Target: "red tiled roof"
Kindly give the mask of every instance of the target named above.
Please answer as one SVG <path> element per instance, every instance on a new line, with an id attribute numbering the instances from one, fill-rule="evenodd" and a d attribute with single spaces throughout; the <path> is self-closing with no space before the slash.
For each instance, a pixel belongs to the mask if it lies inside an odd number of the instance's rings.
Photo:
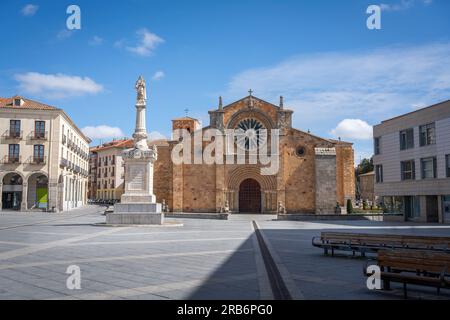
<path id="1" fill-rule="evenodd" d="M 198 122 L 200 120 L 187 116 L 184 117 L 176 118 L 171 121 L 182 121 L 189 120 L 193 120 Z"/>
<path id="2" fill-rule="evenodd" d="M 95 152 L 112 148 L 129 148 L 133 147 L 133 139 L 122 139 L 120 140 L 116 140 L 97 146 L 91 148 L 90 150 L 91 152 Z"/>
<path id="3" fill-rule="evenodd" d="M 0 108 L 5 108 L 22 109 L 43 110 L 59 110 L 58 108 L 45 104 L 18 96 L 13 96 L 15 97 L 7 98 L 1 98 L 0 96 Z M 22 99 L 24 103 L 20 106 L 14 106 L 13 101 L 14 103 L 14 99 Z"/>

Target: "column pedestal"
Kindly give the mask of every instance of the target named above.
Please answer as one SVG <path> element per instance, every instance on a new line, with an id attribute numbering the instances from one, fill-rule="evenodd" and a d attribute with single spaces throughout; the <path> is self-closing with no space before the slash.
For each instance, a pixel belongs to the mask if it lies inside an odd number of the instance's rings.
<path id="1" fill-rule="evenodd" d="M 125 164 L 125 192 L 121 197 L 121 203 L 117 203 L 114 207 L 114 212 L 107 215 L 106 224 L 121 225 L 162 225 L 164 222 L 164 215 L 162 212 L 162 205 L 156 202 L 156 198 L 153 192 L 153 164 L 157 157 L 157 149 L 148 149 L 150 150 L 131 149 L 124 152 L 123 157 Z"/>

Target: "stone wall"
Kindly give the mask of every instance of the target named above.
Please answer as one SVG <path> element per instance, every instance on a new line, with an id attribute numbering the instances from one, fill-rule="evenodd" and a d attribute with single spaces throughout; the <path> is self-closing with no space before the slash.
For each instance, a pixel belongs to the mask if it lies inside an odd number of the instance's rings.
<path id="1" fill-rule="evenodd" d="M 336 170 L 337 200 L 341 206 L 345 206 L 347 199 L 355 200 L 355 193 L 356 189 L 355 182 L 354 155 L 354 151 L 352 145 L 347 143 L 338 143 L 335 145 L 336 153 Z"/>
<path id="2" fill-rule="evenodd" d="M 320 138 L 309 133 L 291 128 L 287 128 L 280 140 L 280 170 L 277 175 L 268 177 L 261 176 L 257 167 L 250 165 L 208 165 L 204 164 L 194 165 L 174 165 L 170 158 L 172 149 L 179 142 L 170 140 L 166 149 L 158 147 L 159 157 L 155 165 L 155 183 L 154 188 L 158 201 L 165 199 L 171 210 L 178 212 L 218 212 L 224 205 L 225 199 L 229 201 L 230 209 L 235 212 L 238 208 L 238 195 L 240 183 L 247 178 L 252 178 L 260 182 L 262 193 L 262 211 L 267 212 L 275 212 L 278 201 L 282 201 L 289 213 L 333 213 L 337 200 L 341 205 L 345 205 L 345 199 L 349 198 L 353 199 L 355 190 L 353 149 L 352 144 Z M 253 108 L 249 108 L 249 96 L 227 107 L 220 113 L 226 127 L 236 125 L 239 120 L 249 117 L 253 117 L 259 120 L 269 129 L 277 123 L 277 113 L 281 110 L 276 106 L 253 97 Z M 331 156 L 316 155 L 315 148 L 335 148 L 335 153 Z M 181 119 L 173 122 L 175 130 L 185 126 L 190 120 Z M 214 121 L 216 111 L 209 113 Z M 204 148 L 208 142 L 203 142 Z M 304 149 L 300 153 L 299 148 Z"/>
<path id="3" fill-rule="evenodd" d="M 316 214 L 332 214 L 336 205 L 336 152 L 334 148 L 329 148 L 325 149 L 317 148 L 315 150 L 315 176 L 316 186 L 315 193 L 316 197 L 315 202 L 316 210 Z"/>
<path id="4" fill-rule="evenodd" d="M 172 191 L 172 163 L 170 153 L 170 149 L 168 145 L 166 146 L 157 146 L 158 154 L 158 158 L 154 165 L 154 182 L 153 187 L 157 202 L 161 203 L 164 199 L 168 205 L 171 210 L 173 206 Z"/>

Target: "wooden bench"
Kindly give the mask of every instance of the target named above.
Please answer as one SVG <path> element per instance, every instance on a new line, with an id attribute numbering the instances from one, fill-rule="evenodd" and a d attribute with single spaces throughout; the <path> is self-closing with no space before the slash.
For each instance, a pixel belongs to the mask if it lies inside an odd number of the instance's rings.
<path id="1" fill-rule="evenodd" d="M 322 232 L 320 237 L 314 237 L 311 244 L 316 247 L 323 248 L 326 256 L 330 250 L 333 257 L 336 250 L 353 252 L 353 256 L 358 251 L 364 256 L 368 253 L 375 253 L 382 249 L 406 249 L 425 250 L 450 252 L 450 237 L 419 236 L 411 235 L 372 234 L 351 233 L 337 232 Z"/>
<path id="2" fill-rule="evenodd" d="M 436 288 L 439 295 L 441 289 L 450 289 L 450 253 L 419 250 L 380 250 L 378 253 L 377 263 L 381 271 L 381 280 L 383 284 L 382 290 L 391 290 L 390 283 L 395 282 L 403 284 L 404 297 L 407 298 L 407 285 L 410 284 Z M 371 276 L 371 274 L 367 274 L 367 267 L 370 263 L 369 261 L 364 270 L 365 276 Z"/>

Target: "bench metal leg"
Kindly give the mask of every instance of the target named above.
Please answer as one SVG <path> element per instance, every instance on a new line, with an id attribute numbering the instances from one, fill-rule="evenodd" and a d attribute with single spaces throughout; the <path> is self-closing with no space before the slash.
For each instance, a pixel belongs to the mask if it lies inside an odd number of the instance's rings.
<path id="1" fill-rule="evenodd" d="M 404 299 L 408 299 L 407 292 L 407 285 L 405 281 L 403 284 L 404 298 Z"/>
<path id="2" fill-rule="evenodd" d="M 389 280 L 383 280 L 383 290 L 389 291 L 390 289 L 391 291 L 390 282 Z"/>

